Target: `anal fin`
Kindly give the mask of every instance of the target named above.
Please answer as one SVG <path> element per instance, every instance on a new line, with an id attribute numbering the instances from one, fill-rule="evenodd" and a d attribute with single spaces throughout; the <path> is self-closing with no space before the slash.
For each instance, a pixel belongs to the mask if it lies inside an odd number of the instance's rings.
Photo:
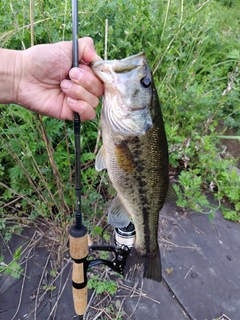
<path id="1" fill-rule="evenodd" d="M 113 226 L 116 228 L 123 228 L 128 226 L 130 222 L 130 217 L 126 210 L 123 206 L 118 197 L 117 195 L 112 201 L 107 209 L 108 218 L 108 222 Z"/>

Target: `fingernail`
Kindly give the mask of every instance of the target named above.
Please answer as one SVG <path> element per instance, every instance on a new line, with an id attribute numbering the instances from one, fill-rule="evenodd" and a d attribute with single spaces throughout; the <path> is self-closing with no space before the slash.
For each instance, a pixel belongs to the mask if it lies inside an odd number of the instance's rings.
<path id="1" fill-rule="evenodd" d="M 76 104 L 77 100 L 73 99 L 70 97 L 68 97 L 67 100 L 69 104 Z"/>
<path id="2" fill-rule="evenodd" d="M 68 80 L 63 80 L 61 83 L 61 87 L 63 90 L 67 90 L 71 88 L 70 87 L 72 86 L 72 83 Z"/>
<path id="3" fill-rule="evenodd" d="M 71 79 L 74 80 L 80 80 L 80 78 L 82 74 L 82 70 L 78 68 L 74 68 L 70 70 L 70 74 L 69 74 Z"/>

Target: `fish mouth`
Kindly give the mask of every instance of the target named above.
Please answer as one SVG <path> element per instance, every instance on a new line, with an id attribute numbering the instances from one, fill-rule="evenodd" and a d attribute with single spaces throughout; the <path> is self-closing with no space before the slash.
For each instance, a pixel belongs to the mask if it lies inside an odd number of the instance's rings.
<path id="1" fill-rule="evenodd" d="M 100 60 L 89 63 L 91 68 L 100 79 L 101 80 L 107 85 L 107 84 L 111 84 L 113 83 L 114 73 L 116 74 L 121 73 L 121 74 L 131 72 L 132 70 L 142 66 L 146 63 L 146 57 L 144 52 L 141 52 L 137 54 L 126 58 L 121 60 Z"/>

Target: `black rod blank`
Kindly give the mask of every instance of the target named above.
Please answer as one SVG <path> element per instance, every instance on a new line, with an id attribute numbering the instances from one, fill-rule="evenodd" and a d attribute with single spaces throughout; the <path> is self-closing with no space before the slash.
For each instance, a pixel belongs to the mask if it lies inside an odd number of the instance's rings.
<path id="1" fill-rule="evenodd" d="M 76 229 L 80 229 L 82 226 L 81 202 L 81 164 L 80 159 L 81 155 L 80 140 L 80 134 L 81 122 L 79 114 L 76 112 L 74 112 L 74 132 L 75 148 L 75 152 L 76 184 L 75 182 L 76 188 Z M 73 67 L 79 67 L 78 58 L 78 0 L 72 0 L 72 39 L 73 45 L 72 47 Z"/>

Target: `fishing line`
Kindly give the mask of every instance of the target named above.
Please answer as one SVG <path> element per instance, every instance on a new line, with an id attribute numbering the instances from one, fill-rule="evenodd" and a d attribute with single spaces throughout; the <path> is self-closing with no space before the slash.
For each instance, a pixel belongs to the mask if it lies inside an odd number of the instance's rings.
<path id="1" fill-rule="evenodd" d="M 62 41 L 66 40 L 65 39 L 65 37 L 66 23 L 67 17 L 68 1 L 69 0 L 65 0 L 64 13 L 63 29 L 62 36 Z"/>
<path id="2" fill-rule="evenodd" d="M 64 10 L 64 14 L 62 26 L 63 27 L 62 30 L 62 39 L 60 40 L 65 41 L 65 34 L 66 26 L 67 12 L 68 4 L 68 0 L 65 0 Z M 61 69 L 60 71 L 61 75 L 60 79 L 62 80 L 64 78 L 63 75 L 63 71 L 62 73 L 63 67 L 62 69 L 63 61 L 63 55 L 65 58 L 65 55 L 61 54 Z M 63 42 L 62 44 L 62 53 L 63 51 Z"/>

